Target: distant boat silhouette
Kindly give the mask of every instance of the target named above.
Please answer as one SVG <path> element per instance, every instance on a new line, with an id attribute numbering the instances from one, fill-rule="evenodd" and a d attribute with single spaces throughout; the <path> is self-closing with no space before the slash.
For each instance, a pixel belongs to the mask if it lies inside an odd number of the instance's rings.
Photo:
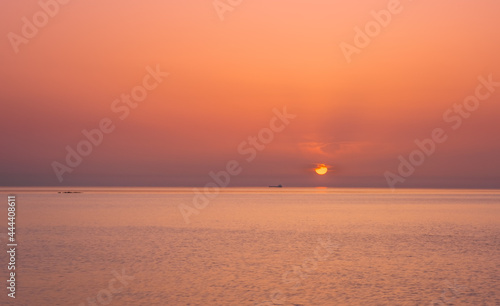
<path id="1" fill-rule="evenodd" d="M 281 185 L 272 186 L 272 185 L 268 187 L 273 188 L 280 188 L 284 187 L 280 184 Z"/>

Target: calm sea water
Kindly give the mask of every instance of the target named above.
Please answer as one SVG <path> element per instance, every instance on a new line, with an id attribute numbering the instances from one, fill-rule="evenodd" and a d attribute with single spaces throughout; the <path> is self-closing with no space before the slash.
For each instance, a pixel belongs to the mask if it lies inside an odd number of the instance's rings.
<path id="1" fill-rule="evenodd" d="M 399 190 L 395 192 L 373 189 L 279 188 L 227 188 L 210 199 L 206 207 L 195 211 L 186 224 L 178 205 L 193 207 L 193 189 L 118 188 L 114 189 L 76 188 L 83 193 L 60 194 L 52 187 L 37 190 L 1 189 L 3 219 L 0 239 L 5 249 L 7 241 L 7 194 L 15 194 L 17 198 L 17 291 L 15 301 L 7 296 L 7 289 L 2 289 L 0 305 L 500 305 L 500 190 Z M 0 258 L 0 276 L 6 284 L 8 258 L 5 252 Z"/>

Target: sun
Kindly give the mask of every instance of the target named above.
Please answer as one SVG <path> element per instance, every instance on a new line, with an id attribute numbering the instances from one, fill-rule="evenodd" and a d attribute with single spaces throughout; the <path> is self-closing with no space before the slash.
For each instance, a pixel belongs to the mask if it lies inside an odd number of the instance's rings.
<path id="1" fill-rule="evenodd" d="M 327 173 L 328 169 L 325 164 L 319 164 L 315 170 L 316 173 L 320 175 L 323 175 Z"/>

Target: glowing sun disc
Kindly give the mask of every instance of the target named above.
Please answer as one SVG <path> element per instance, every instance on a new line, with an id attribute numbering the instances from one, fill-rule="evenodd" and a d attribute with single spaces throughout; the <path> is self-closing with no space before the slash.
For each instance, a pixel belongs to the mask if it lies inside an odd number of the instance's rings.
<path id="1" fill-rule="evenodd" d="M 315 170 L 316 173 L 320 175 L 323 175 L 327 173 L 328 169 L 325 165 L 319 165 Z"/>

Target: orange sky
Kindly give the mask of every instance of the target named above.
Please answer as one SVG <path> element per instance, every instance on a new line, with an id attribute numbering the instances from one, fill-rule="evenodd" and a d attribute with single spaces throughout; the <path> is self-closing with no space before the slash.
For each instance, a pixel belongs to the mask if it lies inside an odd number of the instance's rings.
<path id="1" fill-rule="evenodd" d="M 113 185 L 202 186 L 211 181 L 209 172 L 223 170 L 230 159 L 238 161 L 243 171 L 231 178 L 230 186 L 263 186 L 280 183 L 286 186 L 388 186 L 385 172 L 398 174 L 399 156 L 407 157 L 416 148 L 415 139 L 429 138 L 433 129 L 442 128 L 449 137 L 397 187 L 500 187 L 500 86 L 455 130 L 442 118 L 445 111 L 475 92 L 480 76 L 500 81 L 499 2 L 495 0 L 473 1 L 358 1 L 354 2 L 317 0 L 287 1 L 244 0 L 220 18 L 212 1 L 83 1 L 73 0 L 64 5 L 52 0 L 43 0 L 54 14 L 27 43 L 12 43 L 12 34 L 22 38 L 24 21 L 44 14 L 37 1 L 0 2 L 2 38 L 0 42 L 0 96 L 2 108 L 0 115 L 2 158 L 0 162 L 0 185 Z M 95 129 L 102 118 L 110 118 L 116 128 L 70 173 L 63 173 L 61 182 L 54 171 L 53 162 L 65 164 L 66 146 L 75 147 L 84 137 L 80 131 Z M 113 101 L 142 83 L 148 66 L 170 73 L 123 121 L 111 108 Z M 237 151 L 240 144 L 269 126 L 274 110 L 284 108 L 296 116 L 250 163 Z M 340 45 L 344 42 L 354 46 L 355 27 L 363 28 L 375 19 L 370 12 L 385 10 L 391 5 L 398 5 L 399 13 L 391 15 L 391 21 L 347 62 Z M 312 169 L 317 163 L 332 166 L 327 175 L 319 176 Z"/>

